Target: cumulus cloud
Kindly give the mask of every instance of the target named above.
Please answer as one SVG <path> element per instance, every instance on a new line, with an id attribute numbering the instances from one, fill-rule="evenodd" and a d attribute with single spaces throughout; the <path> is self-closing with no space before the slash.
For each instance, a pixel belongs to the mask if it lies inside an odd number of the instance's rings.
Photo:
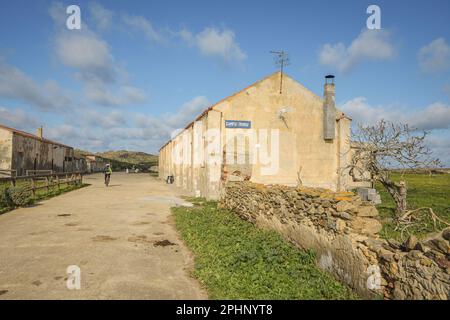
<path id="1" fill-rule="evenodd" d="M 39 127 L 39 122 L 36 118 L 29 115 L 29 113 L 21 109 L 15 108 L 17 109 L 12 109 L 0 106 L 0 114 L 1 124 L 14 128 L 22 130 L 30 130 Z"/>
<path id="2" fill-rule="evenodd" d="M 183 127 L 187 125 L 191 121 L 199 115 L 209 104 L 208 99 L 204 96 L 198 96 L 187 102 L 183 104 L 179 110 L 174 114 L 168 117 L 167 121 L 169 125 L 174 128 Z"/>
<path id="3" fill-rule="evenodd" d="M 80 76 L 85 80 L 96 80 L 104 82 L 113 82 L 116 77 L 117 73 L 114 66 L 115 64 L 107 43 L 99 38 L 93 33 L 89 31 L 65 31 L 59 33 L 56 39 L 56 53 L 62 63 L 67 66 L 78 70 Z"/>
<path id="4" fill-rule="evenodd" d="M 41 84 L 39 84 L 24 72 L 0 59 L 0 97 L 12 99 L 16 99 L 44 111 L 63 111 L 71 105 L 71 100 L 66 92 L 63 91 L 56 82 L 48 80 Z"/>
<path id="5" fill-rule="evenodd" d="M 93 102 L 99 105 L 104 106 L 111 107 L 124 105 L 131 104 L 141 103 L 147 101 L 146 95 L 139 89 L 131 86 L 126 85 L 118 88 L 116 93 L 111 92 L 102 82 L 94 81 L 88 81 L 85 85 L 85 92 L 88 99 Z"/>
<path id="6" fill-rule="evenodd" d="M 450 129 L 450 105 L 445 104 L 440 102 L 436 102 L 428 106 L 423 110 L 413 113 L 409 117 L 412 125 L 417 128 L 425 130 L 442 129 Z"/>
<path id="7" fill-rule="evenodd" d="M 123 22 L 129 27 L 136 31 L 141 32 L 151 41 L 162 42 L 164 39 L 163 35 L 154 28 L 151 22 L 147 19 L 141 16 L 137 16 L 123 15 Z"/>
<path id="8" fill-rule="evenodd" d="M 89 4 L 89 12 L 93 19 L 98 29 L 102 31 L 109 29 L 111 27 L 113 19 L 113 12 L 103 7 L 103 6 L 96 2 Z"/>
<path id="9" fill-rule="evenodd" d="M 450 47 L 444 38 L 437 38 L 427 45 L 422 47 L 419 51 L 418 55 L 419 63 L 421 70 L 427 73 L 434 73 L 446 70 L 450 68 Z"/>
<path id="10" fill-rule="evenodd" d="M 113 129 L 122 127 L 127 125 L 127 116 L 125 112 L 120 110 L 114 110 L 110 112 L 101 112 L 94 110 L 87 110 L 79 117 L 84 120 L 78 123 L 81 125 L 86 124 L 94 128 L 109 129 Z"/>
<path id="11" fill-rule="evenodd" d="M 422 130 L 450 129 L 450 105 L 439 102 L 431 104 L 422 109 L 412 111 L 405 108 L 400 108 L 396 106 L 371 106 L 364 97 L 357 97 L 341 105 L 341 110 L 352 118 L 356 123 L 373 124 L 382 119 L 398 122 L 406 123 L 417 129 Z"/>
<path id="12" fill-rule="evenodd" d="M 55 38 L 55 52 L 62 64 L 75 70 L 76 78 L 80 80 L 84 85 L 84 92 L 87 99 L 96 104 L 104 106 L 115 106 L 132 104 L 145 102 L 147 99 L 145 94 L 139 89 L 130 85 L 125 81 L 127 74 L 125 70 L 119 67 L 117 62 L 112 54 L 108 43 L 84 24 L 81 30 L 73 30 L 69 31 L 64 28 L 60 29 Z M 112 12 L 93 2 L 89 8 L 90 11 L 100 28 L 106 28 L 112 18 Z M 55 23 L 59 23 L 59 17 L 66 14 L 61 9 L 61 4 L 53 4 L 49 11 Z"/>
<path id="13" fill-rule="evenodd" d="M 438 158 L 446 165 L 450 165 L 450 105 L 439 102 L 431 104 L 422 109 L 412 111 L 396 106 L 371 106 L 364 97 L 357 97 L 341 105 L 340 109 L 353 119 L 354 123 L 369 124 L 373 124 L 382 119 L 398 123 L 404 123 L 408 124 L 413 128 L 430 131 L 433 132 L 427 138 L 427 144 Z"/>
<path id="14" fill-rule="evenodd" d="M 238 61 L 239 62 L 244 60 L 248 57 L 242 50 L 236 41 L 234 32 L 229 29 L 220 30 L 215 28 L 208 27 L 196 35 L 185 29 L 184 29 L 179 32 L 179 36 L 190 45 L 197 47 L 204 56 L 215 57 L 219 58 L 227 63 L 234 61 Z"/>
<path id="15" fill-rule="evenodd" d="M 437 158 L 439 158 L 443 164 L 445 166 L 449 167 L 450 165 L 450 140 L 447 136 L 443 136 L 431 135 L 427 137 L 427 142 L 433 152 Z"/>
<path id="16" fill-rule="evenodd" d="M 387 60 L 393 58 L 395 55 L 395 50 L 394 46 L 391 42 L 389 30 L 363 30 L 355 40 L 347 47 L 341 42 L 334 44 L 326 44 L 320 49 L 319 56 L 319 61 L 322 65 L 332 67 L 342 72 L 348 72 L 357 64 L 373 60 Z"/>
<path id="17" fill-rule="evenodd" d="M 173 133 L 179 128 L 184 127 L 204 110 L 209 103 L 206 97 L 202 96 L 198 96 L 183 104 L 179 108 L 176 112 L 159 116 L 152 116 L 145 114 L 134 112 L 130 112 L 119 109 L 103 112 L 92 109 L 77 110 L 75 114 L 63 124 L 56 125 L 46 129 L 47 135 L 50 138 L 85 150 L 98 151 L 112 149 L 145 150 L 149 152 L 157 152 L 164 142 L 170 139 Z"/>

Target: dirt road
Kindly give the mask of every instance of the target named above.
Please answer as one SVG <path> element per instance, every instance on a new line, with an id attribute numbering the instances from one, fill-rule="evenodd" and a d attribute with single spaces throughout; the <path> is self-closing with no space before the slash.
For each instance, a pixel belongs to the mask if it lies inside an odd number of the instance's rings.
<path id="1" fill-rule="evenodd" d="M 187 249 L 181 242 L 170 220 L 170 206 L 181 201 L 165 184 L 146 174 L 129 174 L 115 173 L 112 177 L 111 185 L 108 189 L 102 185 L 102 175 L 92 175 L 84 177 L 84 182 L 92 185 L 42 202 L 33 207 L 19 209 L 0 215 L 0 299 L 197 299 L 206 298 L 206 294 L 195 280 L 188 275 L 193 261 Z M 67 268 L 71 265 L 79 266 L 81 273 L 81 289 L 67 289 Z"/>

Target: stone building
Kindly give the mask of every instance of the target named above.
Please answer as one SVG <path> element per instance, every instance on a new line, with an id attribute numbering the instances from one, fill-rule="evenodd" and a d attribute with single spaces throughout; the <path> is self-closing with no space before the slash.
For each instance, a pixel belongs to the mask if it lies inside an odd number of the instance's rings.
<path id="1" fill-rule="evenodd" d="M 70 172 L 74 170 L 73 159 L 74 155 L 74 151 L 72 147 L 56 142 L 47 139 L 43 137 L 43 129 L 39 128 L 36 135 L 0 125 L 0 170 L 3 174 L 21 176 L 41 171 L 64 172 Z"/>
<path id="2" fill-rule="evenodd" d="M 172 175 L 176 185 L 197 195 L 212 199 L 219 198 L 224 182 L 232 180 L 246 180 L 258 183 L 294 186 L 300 185 L 325 188 L 337 191 L 346 190 L 357 186 L 345 170 L 351 158 L 350 129 L 351 119 L 335 107 L 335 93 L 334 76 L 326 76 L 323 98 L 315 94 L 287 75 L 277 72 L 269 76 L 209 107 L 160 149 L 159 160 L 159 176 L 164 179 Z"/>
<path id="3" fill-rule="evenodd" d="M 85 157 L 87 164 L 87 172 L 91 173 L 100 172 L 103 170 L 106 163 L 104 159 L 104 158 L 91 154 L 87 154 L 89 155 L 85 155 Z"/>

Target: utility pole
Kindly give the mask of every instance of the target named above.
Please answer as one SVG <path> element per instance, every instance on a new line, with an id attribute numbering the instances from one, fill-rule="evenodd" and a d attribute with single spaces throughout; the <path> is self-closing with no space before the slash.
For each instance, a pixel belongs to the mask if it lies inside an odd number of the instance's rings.
<path id="1" fill-rule="evenodd" d="M 290 64 L 290 61 L 287 53 L 282 50 L 280 51 L 271 51 L 270 54 L 271 52 L 274 56 L 276 66 L 280 68 L 280 75 L 281 73 L 280 82 L 280 94 L 282 93 L 283 77 L 283 75 L 284 67 Z"/>

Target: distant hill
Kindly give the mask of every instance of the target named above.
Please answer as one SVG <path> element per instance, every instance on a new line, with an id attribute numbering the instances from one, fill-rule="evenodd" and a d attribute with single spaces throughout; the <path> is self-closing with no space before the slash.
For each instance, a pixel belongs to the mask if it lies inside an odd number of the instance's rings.
<path id="1" fill-rule="evenodd" d="M 143 170 L 147 170 L 153 166 L 157 166 L 158 162 L 158 156 L 142 152 L 129 151 L 125 150 L 113 151 L 100 152 L 94 153 L 82 150 L 75 149 L 75 157 L 81 157 L 84 155 L 92 154 L 109 160 L 114 167 L 122 169 L 135 167 L 139 168 Z"/>
<path id="2" fill-rule="evenodd" d="M 109 151 L 96 153 L 96 155 L 121 162 L 124 162 L 136 165 L 157 165 L 158 161 L 158 156 L 150 154 L 143 152 L 128 151 L 124 150 L 117 151 Z"/>

